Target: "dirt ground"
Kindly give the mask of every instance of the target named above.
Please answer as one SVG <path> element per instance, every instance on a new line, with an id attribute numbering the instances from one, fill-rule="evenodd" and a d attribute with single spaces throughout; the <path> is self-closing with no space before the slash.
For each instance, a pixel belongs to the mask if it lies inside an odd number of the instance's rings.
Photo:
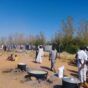
<path id="1" fill-rule="evenodd" d="M 44 56 L 43 58 L 43 62 L 44 63 L 40 64 L 34 62 L 35 58 L 35 52 L 33 51 L 26 51 L 28 52 L 0 52 L 0 88 L 60 88 L 61 83 L 62 84 L 60 79 L 56 76 L 54 76 L 55 73 L 50 71 L 50 65 L 49 56 L 47 55 L 49 55 L 46 51 Z M 71 55 L 67 53 L 63 52 L 65 53 L 61 53 L 60 55 L 60 59 L 59 56 L 56 61 L 56 68 L 58 73 L 58 69 L 59 67 L 64 65 L 65 66 L 65 70 L 64 74 L 65 76 L 69 76 L 70 78 L 70 76 L 75 77 L 73 76 L 77 77 L 77 68 L 75 64 L 74 63 L 74 59 L 75 55 Z M 32 69 L 42 69 L 48 71 L 48 76 L 49 82 L 47 81 L 42 81 L 39 83 L 33 76 L 32 81 L 28 80 L 28 81 L 26 80 L 25 75 L 27 75 L 27 73 L 25 72 L 19 72 L 17 71 L 16 73 L 16 68 L 18 63 L 25 63 L 28 65 L 26 66 Z M 6 58 L 12 53 L 15 55 L 16 53 L 18 57 L 17 56 L 16 61 L 7 61 Z"/>

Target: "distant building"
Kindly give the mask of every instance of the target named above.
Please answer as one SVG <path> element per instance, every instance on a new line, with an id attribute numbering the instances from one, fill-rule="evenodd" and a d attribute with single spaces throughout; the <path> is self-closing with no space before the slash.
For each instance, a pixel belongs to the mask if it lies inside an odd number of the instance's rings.
<path id="1" fill-rule="evenodd" d="M 48 52 L 52 49 L 52 45 L 45 45 L 44 48 L 44 50 Z"/>

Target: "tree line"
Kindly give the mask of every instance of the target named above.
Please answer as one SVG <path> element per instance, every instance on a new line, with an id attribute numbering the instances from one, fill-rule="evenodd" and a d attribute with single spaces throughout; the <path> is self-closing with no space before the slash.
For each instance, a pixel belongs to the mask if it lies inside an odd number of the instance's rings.
<path id="1" fill-rule="evenodd" d="M 39 34 L 34 36 L 34 35 L 25 36 L 24 34 L 20 33 L 16 33 L 13 35 L 7 36 L 9 37 L 4 37 L 0 38 L 0 45 L 4 44 L 7 45 L 22 45 L 27 44 L 36 45 L 36 46 L 41 44 L 45 44 L 46 40 L 44 39 L 46 39 L 43 33 L 41 31 Z"/>
<path id="2" fill-rule="evenodd" d="M 57 50 L 59 50 L 60 47 L 62 51 L 66 51 L 70 53 L 76 53 L 80 46 L 81 48 L 81 46 L 84 47 L 88 46 L 88 21 L 84 21 L 80 22 L 80 24 L 79 25 L 78 24 L 74 25 L 73 18 L 70 16 L 66 18 L 68 19 L 64 20 L 66 21 L 62 21 L 62 30 L 55 33 L 55 35 L 52 41 L 54 44 L 55 42 L 57 46 Z M 77 25 L 80 27 L 77 28 L 76 26 Z"/>
<path id="3" fill-rule="evenodd" d="M 24 34 L 18 33 L 13 34 L 15 35 L 11 35 L 6 38 L 7 37 L 0 38 L 0 45 L 5 44 L 10 44 L 8 45 L 16 44 L 14 45 L 28 44 L 37 45 L 35 46 L 39 45 L 50 44 L 55 44 L 57 51 L 65 51 L 70 53 L 74 53 L 80 48 L 78 47 L 84 46 L 88 46 L 88 21 L 83 21 L 79 23 L 81 24 L 77 24 L 75 25 L 73 18 L 70 16 L 68 17 L 67 18 L 67 19 L 62 21 L 61 24 L 61 29 L 56 32 L 53 36 L 49 42 L 48 40 L 47 42 L 46 37 L 43 32 L 41 32 L 37 35 L 34 35 L 24 36 Z M 78 29 L 76 26 L 79 26 Z"/>

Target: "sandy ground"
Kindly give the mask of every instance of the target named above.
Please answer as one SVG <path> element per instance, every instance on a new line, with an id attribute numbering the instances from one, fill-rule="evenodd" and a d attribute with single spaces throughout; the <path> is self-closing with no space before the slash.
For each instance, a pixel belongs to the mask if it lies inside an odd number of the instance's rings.
<path id="1" fill-rule="evenodd" d="M 49 62 L 48 58 L 49 60 L 48 53 L 45 53 L 44 57 L 43 58 L 43 62 L 42 64 L 34 63 L 35 57 L 35 53 L 34 51 L 30 51 L 26 53 L 24 52 L 18 53 L 10 52 L 0 52 L 0 88 L 59 88 L 59 85 L 61 85 L 61 80 L 57 77 L 53 76 L 54 74 L 54 72 L 51 72 L 50 69 L 50 60 Z M 25 72 L 16 72 L 15 69 L 16 68 L 18 63 L 20 63 L 21 62 L 26 63 L 29 68 L 34 69 L 42 69 L 48 71 L 48 80 L 49 78 L 51 82 L 41 81 L 39 84 L 38 81 L 34 78 L 32 78 L 32 81 L 26 81 L 25 75 L 27 75 L 27 73 Z M 74 55 L 69 55 L 66 53 L 62 53 L 61 56 L 60 60 L 58 57 L 56 61 L 56 68 L 58 73 L 58 68 L 63 65 L 65 66 L 65 73 L 64 71 L 65 76 L 75 76 L 76 78 L 77 74 L 77 68 L 72 61 L 74 60 Z M 12 61 L 12 62 L 6 60 L 6 58 L 12 53 L 15 55 L 16 53 L 18 56 L 16 61 Z"/>

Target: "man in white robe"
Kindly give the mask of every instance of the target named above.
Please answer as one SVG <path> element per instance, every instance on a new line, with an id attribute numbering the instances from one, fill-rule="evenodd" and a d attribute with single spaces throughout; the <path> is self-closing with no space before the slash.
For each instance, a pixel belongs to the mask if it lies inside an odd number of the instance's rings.
<path id="1" fill-rule="evenodd" d="M 41 63 L 42 63 L 43 56 L 44 52 L 42 46 L 40 46 L 38 50 L 38 54 L 36 60 L 36 62 Z"/>
<path id="2" fill-rule="evenodd" d="M 80 49 L 77 53 L 77 57 L 76 55 L 77 60 L 78 70 L 79 80 L 80 78 L 81 83 L 85 83 L 86 81 L 86 76 L 87 68 L 86 63 L 87 59 L 87 55 L 84 50 L 86 50 L 84 48 L 80 48 Z"/>

